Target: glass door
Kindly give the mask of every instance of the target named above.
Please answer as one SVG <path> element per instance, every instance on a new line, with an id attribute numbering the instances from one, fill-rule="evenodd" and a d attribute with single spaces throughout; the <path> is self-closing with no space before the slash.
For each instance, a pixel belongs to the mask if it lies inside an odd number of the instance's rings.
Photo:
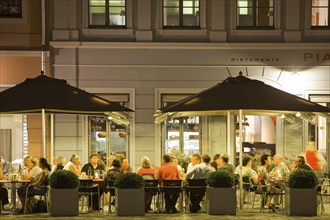
<path id="1" fill-rule="evenodd" d="M 120 154 L 128 158 L 129 154 L 128 152 L 129 148 L 129 127 L 123 124 L 121 124 L 114 120 L 110 117 L 104 116 L 89 116 L 89 155 L 92 153 L 98 153 L 103 161 L 106 163 L 107 157 L 110 155 Z M 116 102 L 125 107 L 129 106 L 129 94 L 96 94 L 99 96 L 113 102 Z"/>
<path id="2" fill-rule="evenodd" d="M 164 122 L 164 138 L 165 136 L 164 145 L 164 153 L 169 154 L 174 154 L 181 153 L 187 155 L 191 155 L 200 152 L 200 139 L 201 135 L 200 126 L 200 118 L 197 116 L 191 116 L 193 117 L 177 118 L 173 119 L 169 121 Z"/>
<path id="3" fill-rule="evenodd" d="M 97 116 L 89 116 L 90 128 L 90 148 L 89 153 L 98 153 L 103 161 L 106 163 L 107 156 L 118 154 L 123 154 L 126 158 L 128 154 L 127 150 L 128 142 L 127 128 L 125 125 L 121 125 L 116 123 L 107 117 Z"/>

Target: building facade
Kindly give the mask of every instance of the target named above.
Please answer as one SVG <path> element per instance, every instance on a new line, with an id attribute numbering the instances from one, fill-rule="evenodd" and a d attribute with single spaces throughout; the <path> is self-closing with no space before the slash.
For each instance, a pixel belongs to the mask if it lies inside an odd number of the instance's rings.
<path id="1" fill-rule="evenodd" d="M 259 80 L 288 92 L 329 106 L 330 100 L 329 5 L 329 1 L 314 0 L 111 0 L 49 0 L 49 43 L 51 76 L 66 79 L 72 85 L 120 103 L 134 110 L 128 127 L 117 124 L 106 118 L 60 115 L 55 115 L 54 140 L 55 156 L 63 155 L 68 157 L 73 153 L 78 153 L 85 162 L 92 151 L 103 151 L 107 154 L 119 152 L 125 153 L 133 167 L 138 167 L 142 156 L 149 156 L 152 162 L 158 166 L 161 162 L 161 155 L 174 149 L 186 153 L 197 151 L 211 154 L 229 152 L 234 159 L 236 148 L 235 138 L 228 142 L 228 136 L 235 136 L 235 129 L 228 128 L 225 117 L 198 117 L 176 120 L 160 125 L 154 124 L 153 113 L 161 107 L 169 104 L 221 82 L 228 77 L 235 77 L 241 72 L 246 76 Z M 329 122 L 323 119 L 312 125 L 303 120 L 291 124 L 280 118 L 249 118 L 249 125 L 254 124 L 254 130 L 246 133 L 246 141 L 276 144 L 276 153 L 292 156 L 304 151 L 307 141 L 315 141 L 329 159 Z"/>

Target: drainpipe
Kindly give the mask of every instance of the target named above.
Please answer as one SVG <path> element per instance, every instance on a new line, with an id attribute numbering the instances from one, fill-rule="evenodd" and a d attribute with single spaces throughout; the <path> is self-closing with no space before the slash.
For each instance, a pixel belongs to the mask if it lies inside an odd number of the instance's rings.
<path id="1" fill-rule="evenodd" d="M 41 71 L 43 71 L 45 73 L 46 53 L 45 49 L 46 43 L 46 36 L 45 13 L 45 0 L 41 0 L 41 36 L 41 42 L 42 46 L 41 51 Z"/>
<path id="2" fill-rule="evenodd" d="M 45 74 L 45 65 L 46 59 L 45 46 L 46 42 L 45 17 L 45 0 L 41 0 L 41 42 L 41 68 L 42 74 Z M 43 108 L 42 111 L 42 155 L 45 159 L 46 157 L 46 131 L 45 112 Z"/>

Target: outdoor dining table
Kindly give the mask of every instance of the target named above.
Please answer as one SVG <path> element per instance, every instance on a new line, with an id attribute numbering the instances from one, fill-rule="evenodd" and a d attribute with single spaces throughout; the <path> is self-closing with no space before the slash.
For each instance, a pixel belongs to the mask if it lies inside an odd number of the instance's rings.
<path id="1" fill-rule="evenodd" d="M 11 186 L 11 199 L 12 211 L 15 212 L 16 208 L 16 194 L 17 184 L 26 184 L 30 183 L 30 180 L 26 180 L 10 179 L 12 180 L 6 179 L 0 179 L 0 183 L 10 184 Z"/>

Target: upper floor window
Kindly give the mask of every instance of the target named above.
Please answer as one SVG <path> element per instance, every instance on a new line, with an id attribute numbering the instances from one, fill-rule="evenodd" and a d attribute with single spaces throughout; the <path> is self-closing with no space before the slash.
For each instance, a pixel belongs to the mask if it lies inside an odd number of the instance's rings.
<path id="1" fill-rule="evenodd" d="M 330 19 L 329 10 L 330 0 L 312 0 L 312 13 L 311 26 L 314 27 L 329 27 L 329 17 Z"/>
<path id="2" fill-rule="evenodd" d="M 199 14 L 200 10 L 200 0 L 163 0 L 163 27 L 184 28 L 198 28 L 200 25 L 200 18 Z"/>
<path id="3" fill-rule="evenodd" d="M 22 17 L 22 4 L 21 0 L 0 0 L 0 17 L 13 18 L 18 18 Z"/>
<path id="4" fill-rule="evenodd" d="M 274 26 L 274 0 L 237 0 L 237 27 L 240 28 L 273 28 Z"/>
<path id="5" fill-rule="evenodd" d="M 114 27 L 126 27 L 126 0 L 89 0 L 89 26 L 93 26 Z"/>

